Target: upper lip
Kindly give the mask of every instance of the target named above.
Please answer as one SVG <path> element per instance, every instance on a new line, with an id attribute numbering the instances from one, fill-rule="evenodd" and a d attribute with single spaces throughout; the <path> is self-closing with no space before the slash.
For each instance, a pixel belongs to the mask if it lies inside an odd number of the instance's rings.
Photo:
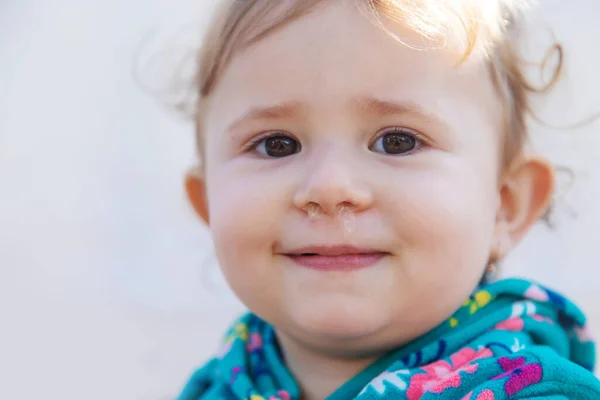
<path id="1" fill-rule="evenodd" d="M 316 255 L 333 257 L 337 256 L 365 254 L 382 253 L 386 252 L 377 249 L 365 248 L 360 248 L 349 245 L 335 245 L 333 246 L 309 246 L 296 249 L 285 253 L 287 255 L 293 256 L 310 255 Z"/>

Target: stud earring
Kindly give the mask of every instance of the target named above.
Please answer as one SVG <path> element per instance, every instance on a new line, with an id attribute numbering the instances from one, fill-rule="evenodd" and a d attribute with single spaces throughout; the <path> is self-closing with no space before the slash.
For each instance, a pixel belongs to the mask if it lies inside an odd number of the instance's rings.
<path id="1" fill-rule="evenodd" d="M 495 280 L 499 272 L 500 268 L 498 262 L 499 261 L 491 261 L 488 265 L 486 269 L 484 279 L 486 282 L 490 282 Z"/>

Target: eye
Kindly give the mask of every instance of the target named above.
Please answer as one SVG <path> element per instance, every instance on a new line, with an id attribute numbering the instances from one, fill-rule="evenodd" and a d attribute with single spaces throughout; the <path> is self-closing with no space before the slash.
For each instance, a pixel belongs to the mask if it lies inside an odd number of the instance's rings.
<path id="1" fill-rule="evenodd" d="M 403 129 L 395 129 L 381 136 L 370 146 L 370 150 L 381 153 L 393 155 L 398 155 L 409 154 L 419 149 L 421 142 L 416 133 Z"/>
<path id="2" fill-rule="evenodd" d="M 254 145 L 255 150 L 262 155 L 272 158 L 283 158 L 298 153 L 300 150 L 300 145 L 298 141 L 288 136 L 278 134 L 270 137 L 259 139 Z"/>

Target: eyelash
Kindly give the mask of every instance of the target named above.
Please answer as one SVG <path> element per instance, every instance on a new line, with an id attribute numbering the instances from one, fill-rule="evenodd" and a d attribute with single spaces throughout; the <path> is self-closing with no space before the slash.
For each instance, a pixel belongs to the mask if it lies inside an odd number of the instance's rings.
<path id="1" fill-rule="evenodd" d="M 244 148 L 244 152 L 250 151 L 254 151 L 261 143 L 271 138 L 276 137 L 287 137 L 297 141 L 299 143 L 301 142 L 293 136 L 283 131 L 271 131 L 260 135 L 250 140 Z"/>
<path id="2" fill-rule="evenodd" d="M 408 155 L 413 154 L 420 151 L 423 146 L 427 146 L 429 143 L 426 137 L 418 132 L 409 128 L 401 127 L 393 127 L 391 128 L 385 128 L 379 131 L 379 132 L 371 142 L 369 145 L 369 149 L 380 139 L 389 134 L 404 134 L 410 136 L 416 140 L 417 144 L 415 149 L 410 151 L 411 152 L 401 154 L 400 156 L 404 156 Z"/>
<path id="3" fill-rule="evenodd" d="M 385 135 L 397 133 L 404 134 L 411 136 L 418 142 L 416 149 L 401 155 L 408 155 L 413 154 L 421 150 L 422 147 L 429 144 L 428 140 L 420 133 L 409 128 L 399 127 L 391 127 L 393 128 L 382 129 L 369 144 L 369 150 L 376 142 L 376 141 L 385 136 Z M 271 131 L 260 135 L 250 140 L 243 150 L 244 152 L 255 151 L 258 146 L 263 142 L 273 137 L 288 137 L 299 142 L 301 142 L 293 136 L 283 131 Z M 299 148 L 302 148 L 301 144 Z"/>

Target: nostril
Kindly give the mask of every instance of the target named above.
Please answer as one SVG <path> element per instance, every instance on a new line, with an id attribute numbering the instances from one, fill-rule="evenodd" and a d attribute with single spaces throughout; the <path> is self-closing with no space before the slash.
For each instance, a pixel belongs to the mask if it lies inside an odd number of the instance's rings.
<path id="1" fill-rule="evenodd" d="M 344 201 L 339 204 L 338 205 L 338 209 L 343 208 L 354 208 L 355 205 L 357 201 L 353 199 L 350 201 Z"/>

